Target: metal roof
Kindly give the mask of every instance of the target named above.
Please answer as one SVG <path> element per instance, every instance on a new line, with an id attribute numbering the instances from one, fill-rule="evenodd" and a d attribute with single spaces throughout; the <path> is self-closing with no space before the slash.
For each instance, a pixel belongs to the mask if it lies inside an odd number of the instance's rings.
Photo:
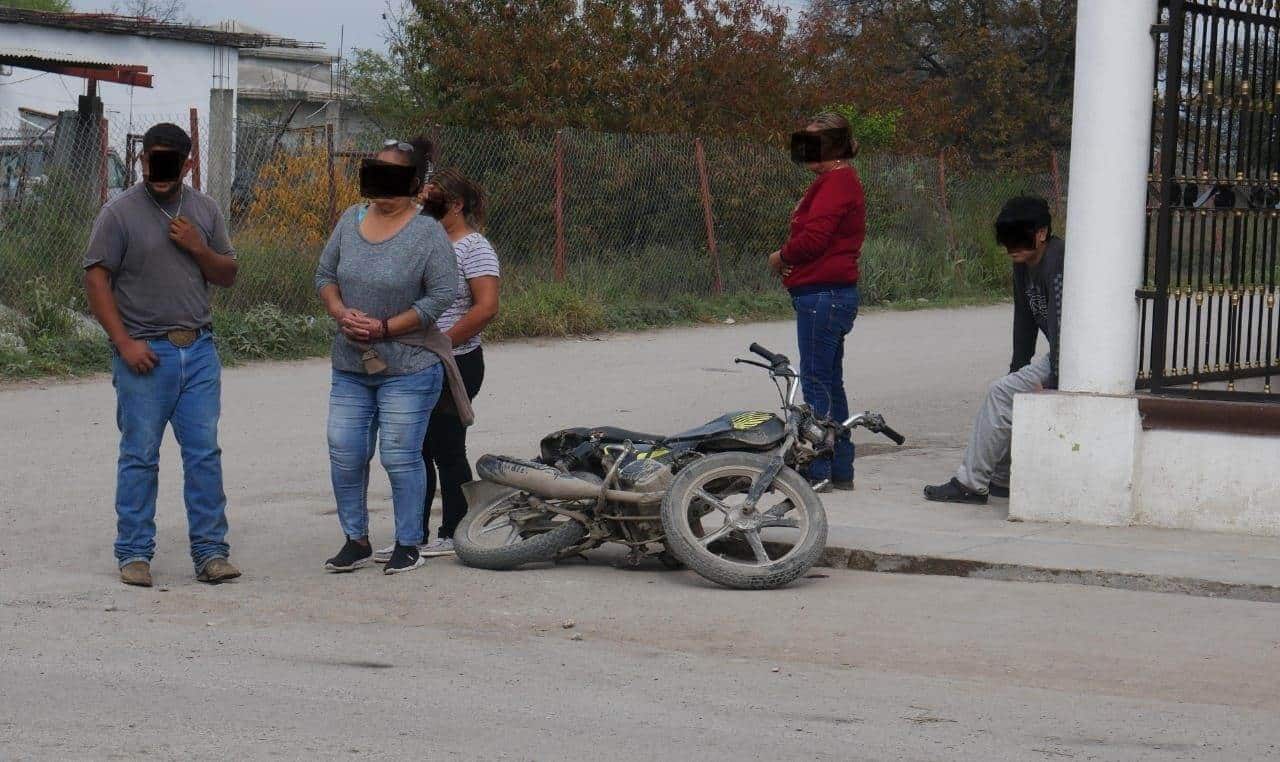
<path id="1" fill-rule="evenodd" d="M 54 62 L 64 64 L 91 67 L 119 67 L 134 65 L 127 61 L 95 55 L 89 55 L 60 50 L 28 48 L 4 45 L 0 45 L 0 60 L 9 65 L 22 66 L 22 60 Z"/>
<path id="2" fill-rule="evenodd" d="M 26 24 L 51 27 L 65 30 L 127 35 L 184 41 L 235 48 L 317 48 L 319 44 L 259 34 L 248 34 L 188 25 L 161 22 L 151 18 L 101 14 L 59 13 L 0 7 L 0 24 Z"/>

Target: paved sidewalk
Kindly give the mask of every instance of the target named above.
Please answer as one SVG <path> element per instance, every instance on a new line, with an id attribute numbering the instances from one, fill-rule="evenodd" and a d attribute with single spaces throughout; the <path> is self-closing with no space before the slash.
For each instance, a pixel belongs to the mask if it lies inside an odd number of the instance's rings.
<path id="1" fill-rule="evenodd" d="M 865 448 L 858 461 L 857 491 L 823 495 L 831 529 L 824 565 L 864 570 L 977 577 L 1020 581 L 1061 582 L 1150 591 L 1280 602 L 1280 538 L 1133 527 L 1117 528 L 1007 521 L 1008 501 L 993 499 L 986 507 L 928 503 L 919 495 L 924 483 L 945 481 L 961 454 L 958 447 L 926 443 L 914 450 L 911 442 L 902 450 L 876 444 Z"/>

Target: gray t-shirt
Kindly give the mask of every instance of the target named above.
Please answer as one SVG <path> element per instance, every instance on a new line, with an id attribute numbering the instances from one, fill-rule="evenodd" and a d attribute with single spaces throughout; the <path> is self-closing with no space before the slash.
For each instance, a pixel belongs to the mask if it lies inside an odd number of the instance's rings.
<path id="1" fill-rule="evenodd" d="M 170 218 L 160 209 L 161 205 L 171 215 L 178 212 L 197 227 L 209 247 L 219 254 L 234 256 L 225 221 L 215 201 L 210 197 L 185 185 L 180 196 L 162 205 L 149 194 L 144 183 L 137 183 L 106 204 L 97 216 L 83 260 L 85 270 L 99 265 L 110 271 L 113 292 L 125 327 L 131 337 L 141 339 L 162 337 L 170 330 L 211 327 L 210 288 L 194 258 L 169 239 Z"/>
<path id="2" fill-rule="evenodd" d="M 362 204 L 348 208 L 339 221 L 321 255 L 315 278 L 316 290 L 336 283 L 346 307 L 357 309 L 376 319 L 388 319 L 413 307 L 424 325 L 435 322 L 458 295 L 457 262 L 451 245 L 441 225 L 432 218 L 416 215 L 392 238 L 377 244 L 367 241 L 358 229 Z M 429 350 L 391 340 L 374 344 L 390 375 L 405 375 L 421 371 L 439 362 L 439 358 Z M 334 339 L 332 355 L 334 369 L 355 373 L 364 373 L 360 351 L 340 332 Z"/>

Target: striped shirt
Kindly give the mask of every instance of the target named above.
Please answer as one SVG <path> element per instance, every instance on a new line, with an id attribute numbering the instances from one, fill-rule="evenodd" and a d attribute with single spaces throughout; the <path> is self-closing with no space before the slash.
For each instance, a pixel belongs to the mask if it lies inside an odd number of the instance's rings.
<path id="1" fill-rule="evenodd" d="M 460 288 L 460 295 L 444 312 L 437 321 L 438 328 L 442 331 L 449 331 L 474 305 L 472 294 L 467 281 L 473 278 L 488 276 L 500 277 L 499 262 L 496 253 L 488 240 L 481 233 L 472 233 L 452 243 L 457 260 Z M 461 355 L 474 350 L 481 346 L 481 336 L 478 334 L 454 349 L 454 355 Z"/>

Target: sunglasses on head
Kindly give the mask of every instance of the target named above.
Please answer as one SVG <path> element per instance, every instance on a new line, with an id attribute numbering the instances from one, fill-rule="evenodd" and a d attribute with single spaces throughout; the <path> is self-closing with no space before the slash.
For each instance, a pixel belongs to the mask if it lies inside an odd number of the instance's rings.
<path id="1" fill-rule="evenodd" d="M 411 144 L 395 139 L 387 139 L 383 144 L 384 149 L 394 148 L 403 152 L 410 153 L 410 154 L 414 153 L 414 148 Z"/>

